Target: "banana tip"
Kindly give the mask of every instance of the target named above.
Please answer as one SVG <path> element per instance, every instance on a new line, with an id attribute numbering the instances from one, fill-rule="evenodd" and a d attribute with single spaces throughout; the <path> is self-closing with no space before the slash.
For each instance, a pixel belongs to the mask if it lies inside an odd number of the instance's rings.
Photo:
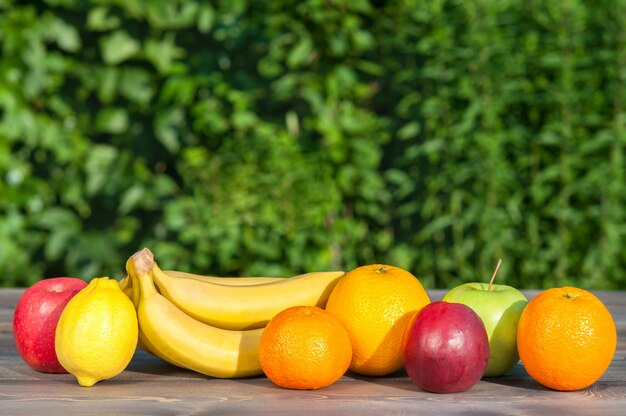
<path id="1" fill-rule="evenodd" d="M 153 261 L 154 260 L 154 256 L 151 250 L 146 247 L 144 247 L 140 252 L 144 253 L 147 256 Z"/>
<path id="2" fill-rule="evenodd" d="M 137 252 L 130 257 L 134 266 L 135 270 L 138 275 L 142 275 L 146 274 L 150 272 L 154 266 L 154 257 L 152 252 L 149 249 L 145 248 L 142 250 Z"/>

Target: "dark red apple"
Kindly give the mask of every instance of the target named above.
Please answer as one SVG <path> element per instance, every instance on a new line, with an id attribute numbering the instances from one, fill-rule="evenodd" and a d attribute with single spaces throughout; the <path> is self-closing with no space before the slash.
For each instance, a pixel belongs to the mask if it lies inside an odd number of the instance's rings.
<path id="1" fill-rule="evenodd" d="M 55 350 L 55 331 L 61 312 L 72 297 L 88 284 L 79 278 L 58 277 L 39 281 L 34 284 L 23 293 L 16 306 L 13 324 L 14 338 L 17 349 L 23 360 L 34 369 L 41 372 L 54 373 L 64 373 L 68 372 L 59 363 Z"/>
<path id="2" fill-rule="evenodd" d="M 481 379 L 487 367 L 489 355 L 489 343 L 486 330 L 480 317 L 470 308 L 464 304 L 439 301 L 423 307 L 407 328 L 404 343 L 404 364 L 409 376 L 416 385 L 424 390 L 437 393 L 451 393 L 465 391 Z"/>

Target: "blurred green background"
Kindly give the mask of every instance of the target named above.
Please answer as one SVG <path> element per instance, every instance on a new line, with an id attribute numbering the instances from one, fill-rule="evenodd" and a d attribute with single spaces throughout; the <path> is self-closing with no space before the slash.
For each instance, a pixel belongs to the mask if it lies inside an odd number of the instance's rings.
<path id="1" fill-rule="evenodd" d="M 488 279 L 498 258 L 503 258 L 499 281 L 527 289 L 569 284 L 592 289 L 626 288 L 626 1 L 410 1 L 323 0 L 225 1 L 60 0 L 38 1 L 0 0 L 0 286 L 24 286 L 51 276 L 123 277 L 125 260 L 144 245 L 152 249 L 161 267 L 214 275 L 290 275 L 314 270 L 347 269 L 379 261 L 409 269 L 429 288 L 447 288 L 463 282 Z"/>

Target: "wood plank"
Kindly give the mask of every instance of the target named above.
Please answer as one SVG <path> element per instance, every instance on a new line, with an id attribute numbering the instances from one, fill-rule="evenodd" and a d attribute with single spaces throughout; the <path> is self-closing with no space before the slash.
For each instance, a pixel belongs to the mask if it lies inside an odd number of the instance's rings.
<path id="1" fill-rule="evenodd" d="M 613 313 L 618 329 L 618 350 L 608 371 L 590 388 L 575 392 L 556 392 L 543 387 L 531 379 L 520 364 L 507 376 L 482 380 L 467 392 L 445 395 L 423 392 L 412 384 L 404 371 L 385 377 L 365 377 L 349 373 L 332 386 L 318 391 L 295 391 L 278 388 L 264 377 L 235 380 L 214 379 L 174 367 L 142 351 L 137 352 L 128 368 L 118 376 L 89 388 L 80 387 L 71 375 L 44 374 L 33 371 L 21 360 L 13 344 L 12 323 L 13 310 L 22 290 L 0 290 L 0 415 L 108 415 L 122 413 L 129 415 L 218 414 L 274 414 L 278 415 L 351 414 L 367 415 L 402 414 L 501 415 L 564 413 L 568 415 L 610 415 L 625 414 L 626 404 L 626 292 L 595 292 Z M 434 301 L 441 299 L 445 291 L 428 291 Z M 538 291 L 524 291 L 531 298 Z"/>

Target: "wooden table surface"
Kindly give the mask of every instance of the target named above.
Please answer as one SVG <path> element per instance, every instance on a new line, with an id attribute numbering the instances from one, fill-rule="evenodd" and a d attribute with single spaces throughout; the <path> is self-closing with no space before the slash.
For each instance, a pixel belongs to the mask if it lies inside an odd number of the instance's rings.
<path id="1" fill-rule="evenodd" d="M 348 373 L 332 386 L 316 391 L 297 391 L 278 388 L 264 377 L 232 380 L 214 379 L 174 367 L 140 350 L 135 355 L 129 366 L 121 375 L 88 388 L 80 387 L 71 375 L 45 374 L 34 371 L 21 360 L 13 344 L 12 321 L 14 308 L 23 289 L 0 289 L 0 415 L 124 415 L 277 414 L 301 415 L 326 414 L 385 415 L 389 414 L 460 415 L 478 414 L 483 415 L 553 414 L 562 415 L 626 415 L 626 292 L 593 292 L 607 305 L 616 322 L 618 333 L 618 347 L 611 366 L 601 379 L 587 389 L 574 392 L 559 392 L 546 389 L 530 378 L 520 363 L 509 376 L 484 379 L 467 391 L 459 394 L 435 394 L 422 391 L 414 385 L 403 371 L 387 377 L 364 377 Z M 442 290 L 430 290 L 431 300 L 439 300 L 444 295 Z M 525 291 L 530 300 L 537 291 Z"/>

